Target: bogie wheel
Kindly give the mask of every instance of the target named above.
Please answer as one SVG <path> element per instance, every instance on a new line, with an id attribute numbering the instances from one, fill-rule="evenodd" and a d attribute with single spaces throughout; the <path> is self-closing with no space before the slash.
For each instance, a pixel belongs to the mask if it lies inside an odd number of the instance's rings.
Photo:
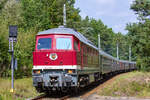
<path id="1" fill-rule="evenodd" d="M 73 95 L 78 95 L 79 93 L 80 92 L 78 87 L 74 87 L 70 90 L 73 92 L 69 92 Z"/>

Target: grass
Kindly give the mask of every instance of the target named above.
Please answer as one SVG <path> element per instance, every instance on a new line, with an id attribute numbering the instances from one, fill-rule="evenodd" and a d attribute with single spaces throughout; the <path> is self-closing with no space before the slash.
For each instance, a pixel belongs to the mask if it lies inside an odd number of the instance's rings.
<path id="1" fill-rule="evenodd" d="M 15 80 L 14 84 L 15 90 L 14 88 L 14 93 L 12 93 L 10 92 L 11 86 L 11 79 L 4 79 L 0 78 L 0 100 L 25 100 L 25 99 L 34 97 L 38 95 L 39 95 L 36 91 L 32 84 L 32 78 L 28 78 L 20 79 Z"/>
<path id="2" fill-rule="evenodd" d="M 104 85 L 98 92 L 99 95 L 104 96 L 119 96 L 142 97 L 150 97 L 150 73 L 146 72 L 142 72 L 134 71 L 135 72 L 131 72 L 124 74 L 120 75 L 114 78 L 113 81 L 109 82 L 108 80 L 108 84 Z M 20 79 L 15 80 L 14 86 L 15 88 L 14 93 L 10 93 L 11 85 L 11 79 L 6 79 L 0 78 L 0 100 L 26 100 L 27 98 L 31 98 L 36 96 L 40 94 L 36 92 L 36 91 L 32 84 L 32 78 L 28 78 Z M 148 80 L 147 82 L 145 81 Z"/>
<path id="3" fill-rule="evenodd" d="M 120 75 L 114 78 L 113 82 L 106 84 L 102 89 L 98 91 L 98 94 L 102 96 L 119 96 L 136 97 L 146 98 L 148 97 L 149 99 L 150 95 L 150 73 L 146 72 L 142 72 L 134 71 L 135 72 L 131 72 L 124 74 Z"/>

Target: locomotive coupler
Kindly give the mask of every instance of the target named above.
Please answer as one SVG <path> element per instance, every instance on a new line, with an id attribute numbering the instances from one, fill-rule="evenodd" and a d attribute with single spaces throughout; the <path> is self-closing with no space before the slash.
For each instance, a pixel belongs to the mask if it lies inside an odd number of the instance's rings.
<path id="1" fill-rule="evenodd" d="M 70 87 L 72 83 L 73 82 L 72 77 L 71 75 L 63 74 L 58 74 L 56 75 L 50 75 L 49 78 L 49 82 L 51 87 Z"/>
<path id="2" fill-rule="evenodd" d="M 58 84 L 58 76 L 50 76 L 50 84 L 54 86 L 57 82 Z"/>

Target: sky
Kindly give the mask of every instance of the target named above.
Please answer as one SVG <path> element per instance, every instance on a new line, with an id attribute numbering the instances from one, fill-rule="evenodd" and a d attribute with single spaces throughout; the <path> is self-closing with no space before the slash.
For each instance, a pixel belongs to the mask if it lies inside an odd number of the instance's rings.
<path id="1" fill-rule="evenodd" d="M 108 26 L 108 27 L 113 29 L 113 31 L 117 33 L 118 32 L 120 32 L 124 34 L 127 34 L 127 31 L 125 29 L 127 23 L 130 23 L 137 22 L 137 15 L 135 15 L 135 14 L 131 9 L 130 11 L 130 7 L 131 3 L 135 0 L 76 0 L 75 7 L 75 8 L 79 8 L 81 12 L 80 11 L 80 16 L 81 14 L 82 18 L 85 18 L 85 16 L 89 16 L 90 18 L 101 19 L 104 24 Z"/>

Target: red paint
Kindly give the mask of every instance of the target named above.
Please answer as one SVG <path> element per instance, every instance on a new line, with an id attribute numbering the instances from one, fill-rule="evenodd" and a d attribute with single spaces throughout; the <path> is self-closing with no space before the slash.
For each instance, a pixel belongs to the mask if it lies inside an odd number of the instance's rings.
<path id="1" fill-rule="evenodd" d="M 35 48 L 36 47 L 34 52 L 33 53 L 33 65 L 77 65 L 76 56 L 76 52 L 77 51 L 73 50 L 73 46 L 72 49 L 70 50 L 59 50 L 61 49 L 57 50 L 56 47 L 56 38 L 61 37 L 66 38 L 64 37 L 69 38 L 71 38 L 72 40 L 72 45 L 73 45 L 73 36 L 63 35 L 40 35 L 36 37 L 36 44 Z M 48 50 L 38 50 L 37 47 L 38 40 L 41 38 L 52 38 L 52 48 Z M 51 60 L 50 58 L 50 54 L 52 53 L 56 53 L 58 57 L 56 60 Z"/>
<path id="2" fill-rule="evenodd" d="M 49 65 L 80 65 L 82 69 L 85 67 L 99 67 L 98 64 L 98 60 L 97 61 L 97 64 L 96 64 L 92 61 L 94 61 L 99 58 L 98 57 L 98 51 L 97 51 L 91 47 L 90 47 L 83 43 L 78 39 L 72 35 L 66 35 L 68 34 L 64 35 L 60 34 L 59 35 L 53 34 L 50 34 L 46 35 L 37 35 L 36 39 L 36 43 L 35 50 L 33 53 L 33 65 L 44 65 L 42 66 Z M 72 39 L 72 49 L 70 50 L 60 50 L 56 49 L 56 38 L 59 38 L 57 37 L 70 38 Z M 52 47 L 51 49 L 43 50 L 38 50 L 37 47 L 38 40 L 41 38 L 52 38 Z M 52 53 L 56 53 L 58 57 L 56 60 L 51 60 L 50 58 L 50 54 Z M 74 41 L 77 41 L 79 49 L 80 50 L 75 50 L 74 47 Z M 88 57 L 93 58 L 89 60 L 92 60 L 90 61 L 88 61 Z M 88 63 L 91 62 L 93 63 Z M 95 52 L 92 52 L 93 51 Z"/>
<path id="3" fill-rule="evenodd" d="M 32 54 L 34 54 L 33 58 L 34 56 L 33 64 L 36 65 L 76 65 L 76 57 L 75 59 L 76 52 L 74 51 L 62 51 L 50 50 L 48 51 L 43 51 L 45 52 L 41 51 L 36 51 Z M 56 53 L 58 57 L 56 60 L 51 60 L 50 58 L 50 54 L 52 53 Z"/>

